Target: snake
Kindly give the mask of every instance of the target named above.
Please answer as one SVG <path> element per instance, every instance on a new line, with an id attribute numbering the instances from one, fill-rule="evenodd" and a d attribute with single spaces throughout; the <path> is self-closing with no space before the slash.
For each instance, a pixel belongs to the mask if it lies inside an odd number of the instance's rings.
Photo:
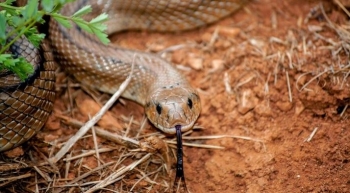
<path id="1" fill-rule="evenodd" d="M 20 145 L 40 131 L 50 115 L 55 97 L 54 85 L 55 81 L 55 66 L 57 62 L 62 69 L 82 84 L 106 93 L 113 94 L 118 90 L 120 85 L 128 76 L 134 65 L 131 81 L 121 96 L 136 102 L 143 106 L 146 116 L 153 125 L 166 134 L 176 134 L 176 127 L 181 126 L 181 131 L 185 132 L 192 129 L 200 114 L 201 108 L 199 94 L 189 83 L 182 73 L 177 70 L 172 64 L 156 54 L 123 48 L 112 44 L 105 45 L 94 36 L 84 31 L 77 25 L 73 24 L 71 28 L 67 29 L 51 18 L 49 23 L 48 38 L 41 44 L 41 48 L 36 48 L 27 40 L 23 38 L 13 44 L 9 50 L 15 57 L 23 56 L 34 65 L 35 72 L 23 82 L 12 73 L 7 71 L 0 71 L 0 151 L 5 151 Z M 86 5 L 91 5 L 92 12 L 84 16 L 85 20 L 90 20 L 102 13 L 108 13 L 107 29 L 105 33 L 109 35 L 128 30 L 145 30 L 163 32 L 175 32 L 188 30 L 209 24 L 229 15 L 242 6 L 246 0 L 97 0 L 78 0 L 64 6 L 60 12 L 64 15 L 72 15 Z"/>

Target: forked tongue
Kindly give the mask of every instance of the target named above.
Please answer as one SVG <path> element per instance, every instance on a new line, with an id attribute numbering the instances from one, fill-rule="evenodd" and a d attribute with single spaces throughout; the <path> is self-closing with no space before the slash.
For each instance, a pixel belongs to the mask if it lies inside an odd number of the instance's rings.
<path id="1" fill-rule="evenodd" d="M 181 125 L 176 125 L 175 127 L 176 131 L 177 143 L 177 156 L 176 171 L 176 175 L 173 187 L 173 192 L 188 192 L 185 181 L 184 171 L 183 162 L 183 151 L 182 140 Z"/>

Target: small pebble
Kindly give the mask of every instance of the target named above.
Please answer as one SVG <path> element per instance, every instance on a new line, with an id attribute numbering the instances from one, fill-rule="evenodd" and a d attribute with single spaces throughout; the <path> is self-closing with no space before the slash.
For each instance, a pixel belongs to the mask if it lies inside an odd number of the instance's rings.
<path id="1" fill-rule="evenodd" d="M 291 109 L 293 106 L 293 104 L 287 101 L 283 102 L 281 101 L 277 101 L 276 104 L 277 107 L 282 111 L 286 112 L 290 110 L 291 110 Z"/>

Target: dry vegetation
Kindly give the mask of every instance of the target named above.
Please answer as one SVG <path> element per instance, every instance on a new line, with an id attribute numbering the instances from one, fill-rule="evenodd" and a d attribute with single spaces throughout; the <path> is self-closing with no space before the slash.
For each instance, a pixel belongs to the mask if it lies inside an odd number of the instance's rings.
<path id="1" fill-rule="evenodd" d="M 171 61 L 187 76 L 199 91 L 202 98 L 203 112 L 194 131 L 184 134 L 185 156 L 185 174 L 190 192 L 350 192 L 349 150 L 350 146 L 349 115 L 348 105 L 350 93 L 349 69 L 350 37 L 348 2 L 336 0 L 332 2 L 319 0 L 303 1 L 256 0 L 247 5 L 237 13 L 214 25 L 182 34 L 166 34 L 143 32 L 131 32 L 120 34 L 112 39 L 119 45 L 147 51 L 158 52 Z M 77 132 L 95 114 L 110 96 L 89 90 L 59 71 L 57 83 L 57 98 L 55 110 L 44 130 L 28 144 L 2 155 L 0 192 L 92 192 L 96 190 L 100 192 L 163 192 L 171 189 L 174 177 L 175 139 L 165 135 L 152 127 L 145 118 L 141 107 L 129 101 L 112 102 L 113 106 L 92 129 L 81 133 Z M 63 151 L 64 146 L 73 147 Z"/>

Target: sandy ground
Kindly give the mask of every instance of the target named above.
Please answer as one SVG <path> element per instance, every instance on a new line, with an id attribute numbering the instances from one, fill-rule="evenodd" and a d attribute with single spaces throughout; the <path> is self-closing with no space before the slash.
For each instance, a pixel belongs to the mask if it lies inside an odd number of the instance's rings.
<path id="1" fill-rule="evenodd" d="M 218 192 L 222 193 L 241 192 L 255 193 L 260 192 L 350 192 L 350 133 L 348 129 L 350 112 L 347 108 L 349 100 L 349 66 L 350 36 L 348 18 L 343 10 L 335 2 L 316 0 L 257 0 L 249 3 L 232 15 L 212 25 L 187 32 L 176 34 L 168 34 L 144 32 L 128 32 L 119 34 L 112 38 L 117 45 L 155 53 L 171 47 L 171 50 L 161 55 L 176 65 L 198 91 L 201 98 L 203 109 L 197 124 L 199 128 L 185 138 L 184 142 L 201 146 L 184 148 L 185 155 L 184 162 L 187 187 L 192 192 Z M 70 161 L 61 160 L 54 166 L 33 166 L 53 156 L 60 146 L 79 129 L 70 122 L 75 120 L 86 122 L 110 96 L 85 89 L 61 72 L 58 75 L 56 107 L 49 121 L 41 133 L 21 149 L 10 152 L 2 157 L 8 164 L 2 164 L 2 189 L 11 192 L 25 191 L 52 192 L 81 192 L 90 188 L 100 180 L 104 179 L 122 167 L 128 167 L 147 155 L 145 151 L 131 150 L 102 137 L 96 137 L 97 147 L 106 151 L 98 154 L 81 155 L 95 149 L 93 135 L 88 134 L 77 143 L 65 158 L 74 157 Z M 123 174 L 120 179 L 105 187 L 101 192 L 163 192 L 174 182 L 174 156 L 170 153 L 169 162 L 164 161 L 164 148 L 160 150 L 133 169 Z M 113 107 L 98 125 L 106 130 L 133 138 L 142 142 L 150 135 L 169 141 L 174 140 L 170 137 L 166 138 L 148 122 L 144 122 L 143 108 L 130 101 L 122 100 Z M 192 137 L 220 136 L 223 138 L 213 139 L 191 138 Z M 203 148 L 203 145 L 220 146 L 224 149 Z M 19 167 L 8 169 L 3 168 L 11 162 Z M 168 163 L 171 169 L 168 175 L 163 164 Z M 348 1 L 338 1 L 348 6 Z M 17 178 L 9 180 L 15 174 Z"/>

